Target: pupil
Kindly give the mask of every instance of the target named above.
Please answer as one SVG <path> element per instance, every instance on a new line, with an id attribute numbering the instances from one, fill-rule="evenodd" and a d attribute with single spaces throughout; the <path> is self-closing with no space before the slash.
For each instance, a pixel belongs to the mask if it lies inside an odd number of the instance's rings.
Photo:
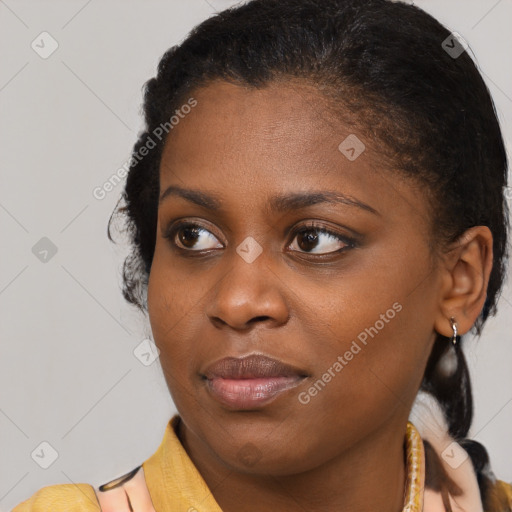
<path id="1" fill-rule="evenodd" d="M 192 247 L 199 237 L 198 228 L 192 227 L 185 227 L 180 231 L 180 235 L 179 237 L 180 241 L 184 246 L 188 247 Z"/>
<path id="2" fill-rule="evenodd" d="M 299 238 L 299 247 L 303 250 L 309 250 L 314 249 L 318 239 L 318 235 L 316 234 L 312 231 L 304 231 L 306 232 L 302 232 Z"/>

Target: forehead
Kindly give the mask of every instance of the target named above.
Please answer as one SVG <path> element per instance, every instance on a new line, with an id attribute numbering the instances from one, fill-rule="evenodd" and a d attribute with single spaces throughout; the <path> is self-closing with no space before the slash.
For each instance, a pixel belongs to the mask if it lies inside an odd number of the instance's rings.
<path id="1" fill-rule="evenodd" d="M 243 147 L 245 157 L 250 160 L 256 152 L 260 157 L 276 158 L 276 153 L 281 153 L 281 159 L 309 151 L 304 146 L 304 141 L 309 146 L 318 144 L 318 128 L 331 117 L 325 99 L 309 85 L 272 84 L 260 89 L 250 88 L 219 81 L 195 91 L 193 95 L 198 105 L 180 123 L 170 134 L 166 146 L 179 147 L 176 157 L 191 158 L 199 158 L 205 156 L 205 152 L 197 153 L 196 141 L 201 141 L 211 153 L 210 157 L 231 159 L 238 153 L 237 149 Z M 325 138 L 326 132 L 324 127 L 321 134 Z"/>
<path id="2" fill-rule="evenodd" d="M 216 192 L 227 197 L 241 197 L 262 200 L 273 192 L 299 191 L 329 189 L 356 196 L 378 209 L 391 207 L 396 210 L 399 202 L 409 214 L 416 212 L 425 217 L 426 204 L 422 205 L 416 189 L 410 182 L 385 169 L 378 148 L 355 124 L 342 121 L 330 107 L 330 103 L 315 86 L 291 82 L 272 83 L 259 90 L 219 81 L 214 82 L 191 93 L 197 104 L 172 130 L 166 141 L 160 167 L 161 190 L 172 184 Z"/>

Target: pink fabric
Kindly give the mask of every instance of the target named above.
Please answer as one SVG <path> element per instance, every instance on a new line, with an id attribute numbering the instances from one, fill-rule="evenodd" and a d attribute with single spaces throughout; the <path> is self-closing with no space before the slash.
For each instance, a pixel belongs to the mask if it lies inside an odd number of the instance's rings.
<path id="1" fill-rule="evenodd" d="M 462 494 L 458 496 L 448 496 L 453 512 L 484 512 L 477 479 L 473 465 L 469 456 L 465 450 L 449 436 L 444 416 L 437 402 L 427 394 L 420 393 L 416 400 L 409 419 L 415 426 L 423 439 L 429 442 L 438 455 L 446 472 L 450 477 L 462 490 Z M 422 512 L 446 512 L 440 494 L 430 489 L 425 489 L 424 496 L 424 507 Z"/>
<path id="2" fill-rule="evenodd" d="M 122 485 L 113 489 L 102 492 L 97 489 L 95 491 L 102 512 L 155 512 L 148 489 L 146 485 L 143 467 L 140 467 L 139 471 L 129 480 Z"/>
<path id="3" fill-rule="evenodd" d="M 484 512 L 481 500 L 477 479 L 471 460 L 466 451 L 449 436 L 443 415 L 436 401 L 425 394 L 419 394 L 416 400 L 409 419 L 416 429 L 416 448 L 411 454 L 416 473 L 417 483 L 411 490 L 418 495 L 417 499 L 408 498 L 411 503 L 404 508 L 402 512 L 446 512 L 440 494 L 424 487 L 424 458 L 423 443 L 419 440 L 418 435 L 429 442 L 438 455 L 447 473 L 462 490 L 462 494 L 458 496 L 448 496 L 453 512 Z M 116 488 L 103 492 L 95 490 L 102 512 L 155 512 L 145 480 L 143 466 L 138 471 L 132 478 Z"/>

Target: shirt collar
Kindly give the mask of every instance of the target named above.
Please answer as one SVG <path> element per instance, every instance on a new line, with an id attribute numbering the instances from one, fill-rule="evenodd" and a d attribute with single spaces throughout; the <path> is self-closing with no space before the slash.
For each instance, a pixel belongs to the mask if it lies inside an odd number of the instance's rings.
<path id="1" fill-rule="evenodd" d="M 206 483 L 186 452 L 177 435 L 180 418 L 176 413 L 169 422 L 166 428 L 163 440 L 155 453 L 143 463 L 146 481 L 155 510 L 207 510 L 211 512 L 222 512 Z M 406 482 L 403 512 L 423 512 L 423 508 L 425 473 L 425 458 L 423 444 L 420 434 L 410 420 L 407 424 L 405 440 Z"/>

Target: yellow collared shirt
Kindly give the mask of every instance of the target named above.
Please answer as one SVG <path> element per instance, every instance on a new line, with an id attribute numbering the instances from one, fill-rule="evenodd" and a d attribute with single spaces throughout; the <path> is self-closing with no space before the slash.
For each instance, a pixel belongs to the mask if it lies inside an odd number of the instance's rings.
<path id="1" fill-rule="evenodd" d="M 205 482 L 183 447 L 177 435 L 177 427 L 181 418 L 176 414 L 168 423 L 162 442 L 154 454 L 142 464 L 142 471 L 135 470 L 105 485 L 109 489 L 103 493 L 89 484 L 66 484 L 43 487 L 28 499 L 14 508 L 12 512 L 100 512 L 122 512 L 126 511 L 141 512 L 222 512 Z M 405 441 L 407 478 L 405 491 L 403 512 L 429 512 L 428 500 L 424 492 L 425 470 L 425 460 L 423 443 L 419 433 L 412 423 L 408 421 Z M 497 492 L 512 504 L 512 485 L 498 480 L 495 486 Z M 100 494 L 102 502 L 101 508 L 98 498 Z"/>

